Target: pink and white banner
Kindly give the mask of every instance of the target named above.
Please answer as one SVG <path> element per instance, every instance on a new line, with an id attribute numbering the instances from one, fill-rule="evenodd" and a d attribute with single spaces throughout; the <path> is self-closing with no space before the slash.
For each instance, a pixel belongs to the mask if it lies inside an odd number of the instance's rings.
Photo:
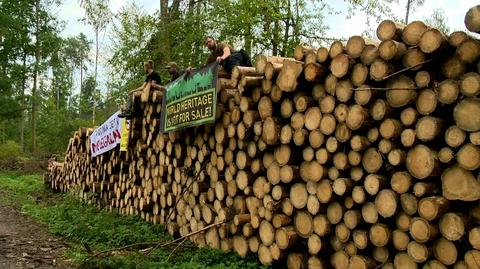
<path id="1" fill-rule="evenodd" d="M 118 116 L 121 112 L 116 112 L 105 122 L 92 133 L 90 137 L 90 146 L 92 158 L 104 153 L 116 147 L 116 145 L 120 143 L 121 139 L 121 120 Z"/>

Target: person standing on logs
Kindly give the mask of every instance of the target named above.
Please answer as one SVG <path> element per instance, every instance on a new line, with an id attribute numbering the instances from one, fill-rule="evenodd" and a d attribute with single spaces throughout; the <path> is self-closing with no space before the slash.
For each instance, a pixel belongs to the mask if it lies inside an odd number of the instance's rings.
<path id="1" fill-rule="evenodd" d="M 148 60 L 148 61 L 144 63 L 144 69 L 146 76 L 144 83 L 136 89 L 132 90 L 128 93 L 127 105 L 122 105 L 122 113 L 118 114 L 120 118 L 129 118 L 133 117 L 133 93 L 141 91 L 148 97 L 151 88 L 162 90 L 160 86 L 162 83 L 159 73 L 154 70 L 154 65 L 152 60 Z"/>
<path id="2" fill-rule="evenodd" d="M 167 66 L 164 67 L 167 69 L 168 69 L 168 71 L 171 76 L 171 77 L 168 83 L 169 83 L 175 80 L 183 74 L 183 71 L 180 70 L 177 63 L 175 62 L 169 62 Z"/>
<path id="3" fill-rule="evenodd" d="M 219 42 L 211 36 L 207 36 L 205 39 L 205 44 L 210 51 L 211 52 L 207 60 L 206 65 L 215 61 L 222 65 L 227 72 L 231 73 L 234 66 L 252 66 L 251 60 L 247 53 L 242 49 L 238 51 L 234 51 L 229 45 L 223 42 Z"/>

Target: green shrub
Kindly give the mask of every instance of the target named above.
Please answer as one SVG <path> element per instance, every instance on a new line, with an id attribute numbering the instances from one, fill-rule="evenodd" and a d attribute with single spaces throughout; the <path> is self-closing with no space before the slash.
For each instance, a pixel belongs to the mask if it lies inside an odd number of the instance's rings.
<path id="1" fill-rule="evenodd" d="M 17 142 L 9 140 L 8 139 L 5 143 L 0 145 L 0 168 L 9 170 L 11 169 L 15 169 L 20 166 L 19 165 L 20 162 L 25 161 L 25 156 L 23 153 L 22 148 Z"/>
<path id="2" fill-rule="evenodd" d="M 7 140 L 6 143 L 0 145 L 0 162 L 3 163 L 7 163 L 16 162 L 24 158 L 24 155 L 21 146 L 17 143 L 15 141 Z"/>

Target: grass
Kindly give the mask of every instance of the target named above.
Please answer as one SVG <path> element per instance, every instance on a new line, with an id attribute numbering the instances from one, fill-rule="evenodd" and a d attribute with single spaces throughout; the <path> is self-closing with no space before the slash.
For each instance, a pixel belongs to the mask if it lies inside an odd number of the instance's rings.
<path id="1" fill-rule="evenodd" d="M 0 177 L 0 188 L 1 192 L 0 203 L 19 208 L 37 221 L 45 225 L 52 234 L 64 237 L 72 246 L 65 254 L 66 258 L 71 260 L 73 264 L 83 268 L 179 268 L 187 268 L 191 269 L 202 268 L 227 268 L 232 269 L 269 268 L 260 265 L 254 256 L 243 259 L 232 253 L 228 253 L 209 248 L 196 248 L 189 243 L 185 244 L 172 253 L 173 247 L 153 250 L 148 256 L 135 251 L 123 252 L 119 255 L 100 258 L 92 258 L 82 246 L 86 244 L 95 252 L 122 246 L 138 242 L 155 242 L 161 240 L 168 241 L 172 239 L 161 225 L 154 225 L 134 217 L 129 217 L 107 212 L 85 204 L 68 194 L 55 193 L 45 187 L 41 180 L 41 174 L 25 175 L 17 173 L 9 173 L 1 172 Z"/>

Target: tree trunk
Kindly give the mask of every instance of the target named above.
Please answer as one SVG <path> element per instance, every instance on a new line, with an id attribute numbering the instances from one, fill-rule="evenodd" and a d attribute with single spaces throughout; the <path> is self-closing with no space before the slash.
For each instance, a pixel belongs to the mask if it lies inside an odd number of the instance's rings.
<path id="1" fill-rule="evenodd" d="M 31 96 L 32 101 L 32 105 L 31 120 L 32 128 L 31 132 L 32 138 L 32 153 L 36 153 L 37 147 L 36 141 L 37 111 L 38 106 L 37 105 L 38 100 L 37 99 L 38 80 L 40 60 L 40 41 L 39 30 L 40 32 L 39 25 L 39 1 L 35 1 L 36 20 L 35 24 L 36 31 L 35 35 L 36 39 L 35 50 L 35 58 L 33 78 L 32 97 Z"/>
<path id="2" fill-rule="evenodd" d="M 20 113 L 20 120 L 19 118 L 20 123 L 19 138 L 19 143 L 22 150 L 25 151 L 25 140 L 24 142 L 25 134 L 25 122 L 24 117 L 25 117 L 24 113 L 24 109 L 26 105 L 25 102 L 25 90 L 27 77 L 26 66 L 26 57 L 27 55 L 25 51 L 22 57 L 22 68 L 24 72 L 22 75 L 21 94 L 21 100 L 20 102 L 22 110 Z"/>
<path id="3" fill-rule="evenodd" d="M 407 24 L 408 24 L 410 10 L 411 2 L 413 0 L 407 0 L 406 13 L 404 23 Z"/>
<path id="4" fill-rule="evenodd" d="M 95 63 L 94 80 L 93 99 L 92 121 L 92 124 L 95 125 L 96 115 L 97 94 L 97 83 L 98 67 L 99 47 L 99 31 L 98 27 L 95 31 L 96 48 L 95 53 Z"/>

